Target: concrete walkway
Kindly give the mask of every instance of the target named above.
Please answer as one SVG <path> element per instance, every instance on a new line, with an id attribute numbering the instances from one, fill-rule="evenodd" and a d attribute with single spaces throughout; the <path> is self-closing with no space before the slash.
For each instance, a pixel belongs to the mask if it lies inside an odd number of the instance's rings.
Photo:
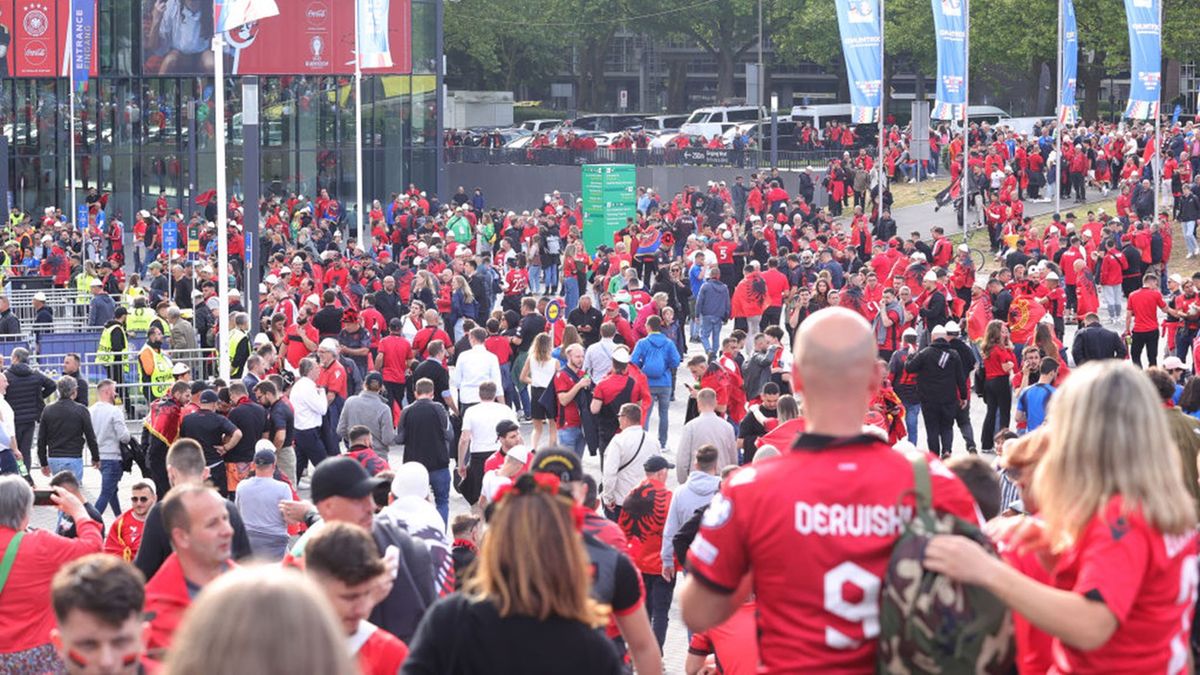
<path id="1" fill-rule="evenodd" d="M 954 208 L 950 205 L 934 212 L 935 203 L 931 193 L 929 201 L 895 210 L 892 214 L 897 223 L 897 231 L 900 236 L 907 239 L 912 232 L 919 232 L 922 238 L 927 237 L 934 226 L 942 226 L 948 234 L 960 232 Z M 1063 214 L 1075 212 L 1081 223 L 1083 217 L 1092 205 L 1115 198 L 1117 193 L 1112 191 L 1106 196 L 1099 191 L 1092 190 L 1087 193 L 1088 200 L 1086 204 L 1076 204 L 1073 199 L 1064 199 L 1061 204 Z M 1054 213 L 1054 202 L 1033 202 L 1026 200 L 1025 205 L 1025 214 L 1029 216 L 1040 216 Z M 968 220 L 977 216 L 975 211 L 968 211 Z"/>

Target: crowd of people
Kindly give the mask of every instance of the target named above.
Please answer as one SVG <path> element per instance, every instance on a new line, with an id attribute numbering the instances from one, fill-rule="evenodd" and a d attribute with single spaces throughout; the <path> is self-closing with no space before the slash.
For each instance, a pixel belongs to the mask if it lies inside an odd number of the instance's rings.
<path id="1" fill-rule="evenodd" d="M 880 664 L 951 658 L 880 612 L 897 605 L 901 622 L 918 621 L 913 592 L 945 604 L 949 616 L 996 616 L 996 624 L 948 622 L 958 644 L 996 644 L 995 650 L 959 649 L 975 670 L 1032 672 L 1182 672 L 1190 660 L 1196 585 L 1200 380 L 1187 365 L 1200 330 L 1200 278 L 1170 272 L 1172 231 L 1193 229 L 1186 175 L 1175 213 L 1056 214 L 1045 225 L 1006 211 L 996 234 L 997 264 L 979 269 L 972 250 L 940 229 L 901 235 L 891 214 L 851 184 L 838 194 L 836 164 L 824 176 L 762 172 L 666 194 L 638 189 L 638 215 L 595 252 L 583 247 L 581 207 L 553 193 L 521 213 L 489 208 L 481 191 L 457 190 L 445 204 L 413 186 L 371 206 L 369 241 L 355 242 L 328 194 L 263 201 L 258 326 L 241 295 L 220 298 L 211 263 L 161 252 L 162 228 L 198 225 L 158 207 L 136 214 L 134 254 L 126 261 L 123 237 L 106 237 L 100 266 L 51 209 L 41 220 L 13 217 L 8 272 L 55 271 L 101 313 L 104 379 L 89 383 L 76 356 L 56 380 L 37 368 L 37 354 L 15 349 L 0 383 L 0 661 L 3 673 L 95 672 L 548 673 L 709 673 L 866 671 Z M 231 304 L 230 379 L 198 377 L 221 301 Z M 1021 166 L 1008 132 L 981 125 L 967 133 L 973 159 Z M 894 564 L 909 536 L 926 539 L 916 565 L 942 581 L 939 593 L 906 587 Z M 1074 158 L 1139 139 L 1096 125 L 1076 128 Z M 1191 163 L 1191 127 L 1173 129 L 1163 146 L 1176 181 Z M 689 629 L 686 662 L 663 663 L 673 603 Z M 243 204 L 229 203 L 233 281 L 244 279 Z M 847 218 L 813 204 L 818 185 L 847 202 Z M 29 527 L 36 505 L 58 508 L 54 532 Z M 83 487 L 86 471 L 98 471 L 101 487 L 94 503 Z M 16 266 L 31 241 L 51 258 Z M 1017 144 L 1026 156 L 1054 151 L 1035 138 Z M 117 358 L 142 334 L 146 345 L 128 362 Z M 1023 203 L 1002 184 L 991 199 Z"/>

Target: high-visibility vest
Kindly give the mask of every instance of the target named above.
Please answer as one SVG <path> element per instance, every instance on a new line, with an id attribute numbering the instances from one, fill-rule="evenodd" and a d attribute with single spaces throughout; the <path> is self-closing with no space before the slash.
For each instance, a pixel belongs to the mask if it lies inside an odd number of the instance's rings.
<path id="1" fill-rule="evenodd" d="M 117 362 L 117 358 L 113 352 L 113 336 L 116 331 L 120 331 L 124 334 L 125 328 L 119 324 L 114 324 L 105 328 L 102 332 L 99 340 L 96 358 L 96 362 L 104 364 L 111 364 Z M 126 334 L 125 345 L 128 350 L 128 339 Z"/>
<path id="2" fill-rule="evenodd" d="M 162 332 L 164 339 L 169 339 L 171 332 L 170 324 L 168 324 L 166 320 L 158 316 L 157 313 L 153 313 L 149 322 L 149 327 L 157 326 Z"/>
<path id="3" fill-rule="evenodd" d="M 96 278 L 86 272 L 82 272 L 76 278 L 76 285 L 77 295 L 76 304 L 86 304 L 90 303 L 91 295 L 91 281 Z"/>
<path id="4" fill-rule="evenodd" d="M 146 297 L 146 291 L 140 286 L 129 286 L 125 292 L 125 296 L 131 308 L 135 298 L 140 297 Z"/>
<path id="5" fill-rule="evenodd" d="M 144 333 L 147 331 L 151 322 L 157 315 L 148 307 L 136 307 L 129 312 L 126 321 L 126 327 L 129 332 Z"/>
<path id="6" fill-rule="evenodd" d="M 228 357 L 230 362 L 231 370 L 231 376 L 236 378 L 241 376 L 234 363 L 235 354 L 237 353 L 238 348 L 242 342 L 248 339 L 247 335 L 244 331 L 235 328 L 230 331 L 229 338 L 229 353 Z"/>
<path id="7" fill-rule="evenodd" d="M 154 372 L 147 377 L 147 373 L 141 372 L 143 383 L 148 379 L 151 385 L 151 394 L 154 399 L 160 398 L 168 392 L 174 382 L 174 377 L 172 373 L 173 365 L 169 358 L 159 350 L 155 350 L 148 345 L 143 347 L 143 351 L 149 348 L 152 352 L 154 364 Z M 141 371 L 141 360 L 139 355 L 138 364 Z"/>

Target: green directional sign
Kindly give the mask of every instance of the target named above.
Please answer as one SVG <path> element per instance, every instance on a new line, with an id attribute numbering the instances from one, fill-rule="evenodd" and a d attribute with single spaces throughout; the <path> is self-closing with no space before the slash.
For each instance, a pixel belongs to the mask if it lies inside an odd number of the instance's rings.
<path id="1" fill-rule="evenodd" d="M 590 254 L 594 254 L 600 245 L 612 245 L 614 234 L 625 226 L 627 218 L 636 217 L 637 187 L 636 166 L 627 164 L 582 165 L 583 241 Z"/>

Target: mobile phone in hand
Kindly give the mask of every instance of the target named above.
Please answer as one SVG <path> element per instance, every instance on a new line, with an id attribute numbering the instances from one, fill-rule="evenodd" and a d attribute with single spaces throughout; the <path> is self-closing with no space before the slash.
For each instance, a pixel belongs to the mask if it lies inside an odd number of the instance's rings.
<path id="1" fill-rule="evenodd" d="M 34 489 L 34 506 L 53 506 L 55 505 L 51 498 L 54 493 L 53 489 Z"/>

